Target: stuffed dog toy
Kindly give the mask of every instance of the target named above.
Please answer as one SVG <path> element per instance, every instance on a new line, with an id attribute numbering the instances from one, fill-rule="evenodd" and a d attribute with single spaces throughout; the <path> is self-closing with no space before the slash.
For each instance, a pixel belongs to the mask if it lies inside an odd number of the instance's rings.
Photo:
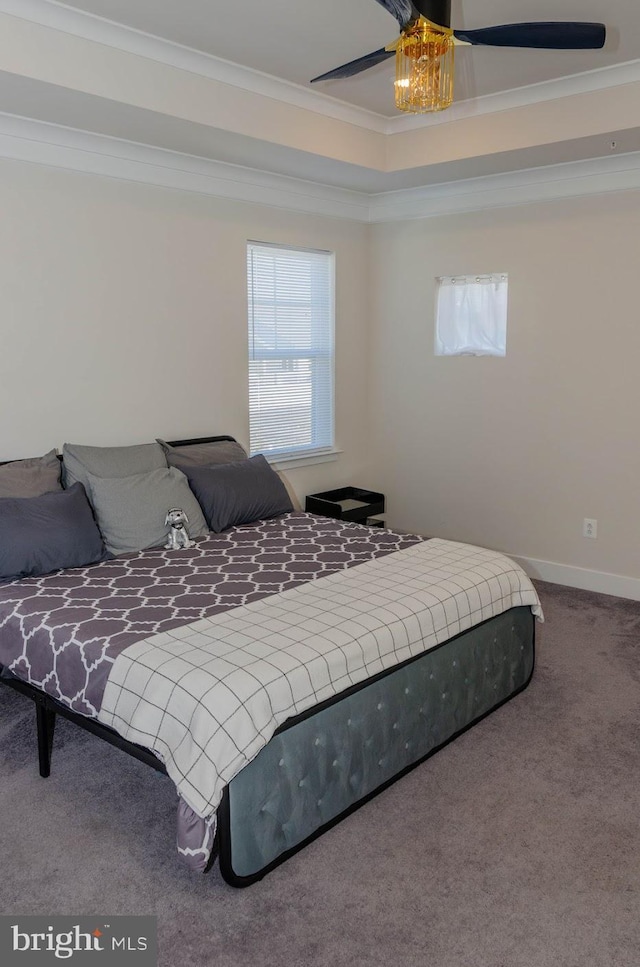
<path id="1" fill-rule="evenodd" d="M 185 525 L 188 524 L 188 518 L 185 512 L 180 508 L 172 508 L 168 510 L 165 521 L 165 525 L 169 525 L 170 529 L 167 543 L 164 545 L 166 549 L 179 549 L 180 547 L 189 548 L 194 546 L 195 542 L 190 539 Z"/>

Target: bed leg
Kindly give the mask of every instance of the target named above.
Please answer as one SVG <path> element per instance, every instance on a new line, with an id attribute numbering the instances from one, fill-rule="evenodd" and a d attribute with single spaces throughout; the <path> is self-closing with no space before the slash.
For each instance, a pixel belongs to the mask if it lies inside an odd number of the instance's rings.
<path id="1" fill-rule="evenodd" d="M 51 755 L 56 716 L 54 712 L 47 708 L 43 702 L 36 701 L 36 712 L 39 766 L 40 777 L 48 778 L 50 774 Z"/>

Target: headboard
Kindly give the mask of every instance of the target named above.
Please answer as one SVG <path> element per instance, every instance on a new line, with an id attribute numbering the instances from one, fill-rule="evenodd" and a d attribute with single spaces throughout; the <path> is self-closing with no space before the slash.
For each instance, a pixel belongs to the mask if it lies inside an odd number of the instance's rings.
<path id="1" fill-rule="evenodd" d="M 166 441 L 169 445 L 174 447 L 187 446 L 203 443 L 218 442 L 237 442 L 235 438 L 229 435 L 217 435 L 205 437 L 170 441 Z M 15 462 L 18 460 L 7 460 L 5 461 L 0 461 L 0 466 Z M 59 460 L 62 460 L 62 454 L 57 454 Z M 21 460 L 26 458 L 17 458 Z"/>

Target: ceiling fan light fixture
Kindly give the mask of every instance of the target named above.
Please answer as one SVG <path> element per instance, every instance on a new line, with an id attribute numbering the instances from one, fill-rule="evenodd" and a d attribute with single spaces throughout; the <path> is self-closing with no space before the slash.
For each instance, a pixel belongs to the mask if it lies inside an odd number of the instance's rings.
<path id="1" fill-rule="evenodd" d="M 421 17 L 405 31 L 397 43 L 396 54 L 395 104 L 399 110 L 409 113 L 419 114 L 440 111 L 449 107 L 453 100 L 454 62 L 454 37 L 451 29 L 438 26 Z"/>

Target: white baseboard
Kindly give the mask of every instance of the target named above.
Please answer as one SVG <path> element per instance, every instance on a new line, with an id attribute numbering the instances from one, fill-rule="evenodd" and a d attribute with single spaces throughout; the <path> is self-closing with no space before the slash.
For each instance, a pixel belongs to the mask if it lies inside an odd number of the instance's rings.
<path id="1" fill-rule="evenodd" d="M 581 589 L 622 597 L 633 600 L 640 601 L 640 579 L 606 572 L 600 572 L 583 568 L 508 554 L 509 556 L 521 566 L 531 578 Z"/>

